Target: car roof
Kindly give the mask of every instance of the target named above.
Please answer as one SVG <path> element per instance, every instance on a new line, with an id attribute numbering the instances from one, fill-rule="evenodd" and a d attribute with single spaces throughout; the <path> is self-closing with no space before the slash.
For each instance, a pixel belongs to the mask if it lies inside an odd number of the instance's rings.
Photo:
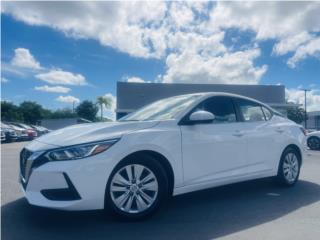
<path id="1" fill-rule="evenodd" d="M 273 111 L 275 111 L 275 110 L 271 108 L 271 107 L 264 103 L 252 98 L 241 95 L 231 93 L 223 92 L 199 92 L 201 93 L 183 94 L 186 96 L 191 95 L 189 96 L 195 95 L 199 95 L 203 97 L 201 98 L 207 98 L 217 96 L 221 96 L 237 98 L 243 99 L 255 102 L 264 106 L 268 108 Z M 182 96 L 181 94 L 180 96 Z"/>
<path id="2" fill-rule="evenodd" d="M 9 124 L 23 129 L 30 129 L 31 127 L 26 124 L 22 123 L 12 122 L 7 123 Z"/>
<path id="3" fill-rule="evenodd" d="M 1 128 L 10 128 L 10 126 L 8 124 L 1 122 Z"/>

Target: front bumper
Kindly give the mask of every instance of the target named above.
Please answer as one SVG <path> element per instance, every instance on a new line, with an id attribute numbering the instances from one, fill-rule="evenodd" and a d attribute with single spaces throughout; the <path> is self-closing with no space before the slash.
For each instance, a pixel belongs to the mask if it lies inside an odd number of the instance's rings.
<path id="1" fill-rule="evenodd" d="M 18 135 L 18 140 L 25 140 L 29 139 L 29 136 L 27 135 L 20 135 L 19 137 Z"/>
<path id="2" fill-rule="evenodd" d="M 38 206 L 66 210 L 87 210 L 104 209 L 105 190 L 108 178 L 115 163 L 107 152 L 105 152 L 94 156 L 82 159 L 66 161 L 48 162 L 33 169 L 30 174 L 29 178 L 25 181 L 21 174 L 20 179 L 25 196 L 30 204 Z"/>

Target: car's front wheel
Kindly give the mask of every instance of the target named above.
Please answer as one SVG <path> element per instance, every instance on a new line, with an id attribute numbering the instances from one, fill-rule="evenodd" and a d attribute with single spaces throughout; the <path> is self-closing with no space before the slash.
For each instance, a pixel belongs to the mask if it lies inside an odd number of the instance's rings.
<path id="1" fill-rule="evenodd" d="M 279 165 L 277 178 L 279 183 L 285 186 L 293 186 L 298 180 L 300 172 L 301 160 L 300 154 L 293 148 L 289 147 L 283 152 Z"/>
<path id="2" fill-rule="evenodd" d="M 107 185 L 106 194 L 106 209 L 111 211 L 117 215 L 129 219 L 138 219 L 146 217 L 155 212 L 166 199 L 168 195 L 168 182 L 166 174 L 161 164 L 150 156 L 140 156 L 131 158 L 122 162 L 115 168 L 110 177 Z"/>
<path id="3" fill-rule="evenodd" d="M 307 141 L 307 143 L 308 147 L 312 150 L 320 150 L 320 138 L 315 136 L 311 136 L 313 137 L 309 137 Z"/>

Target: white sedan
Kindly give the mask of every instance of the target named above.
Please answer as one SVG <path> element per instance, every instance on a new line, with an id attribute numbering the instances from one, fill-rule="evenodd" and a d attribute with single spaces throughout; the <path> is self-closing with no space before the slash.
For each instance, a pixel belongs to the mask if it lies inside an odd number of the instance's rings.
<path id="1" fill-rule="evenodd" d="M 320 150 L 320 131 L 314 131 L 316 132 L 312 132 L 307 135 L 307 143 L 308 147 L 312 150 Z"/>
<path id="2" fill-rule="evenodd" d="M 304 130 L 298 125 L 283 117 L 268 106 L 255 100 L 237 95 L 222 93 L 200 93 L 172 97 L 155 102 L 124 117 L 117 122 L 85 124 L 76 125 L 52 132 L 31 142 L 22 151 L 20 156 L 21 170 L 21 181 L 25 195 L 30 204 L 46 207 L 67 210 L 107 209 L 119 216 L 134 219 L 145 217 L 155 212 L 168 197 L 202 189 L 248 180 L 273 176 L 283 185 L 292 186 L 297 182 L 305 152 L 305 139 Z"/>

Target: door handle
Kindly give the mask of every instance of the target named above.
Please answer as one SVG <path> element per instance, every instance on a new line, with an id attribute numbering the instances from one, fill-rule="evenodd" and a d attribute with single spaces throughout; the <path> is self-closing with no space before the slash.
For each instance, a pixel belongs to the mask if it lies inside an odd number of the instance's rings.
<path id="1" fill-rule="evenodd" d="M 245 134 L 241 133 L 243 132 L 237 131 L 232 134 L 234 135 L 232 136 L 241 137 Z"/>
<path id="2" fill-rule="evenodd" d="M 283 129 L 279 128 L 278 128 L 275 130 L 279 133 L 283 133 L 285 131 Z"/>

